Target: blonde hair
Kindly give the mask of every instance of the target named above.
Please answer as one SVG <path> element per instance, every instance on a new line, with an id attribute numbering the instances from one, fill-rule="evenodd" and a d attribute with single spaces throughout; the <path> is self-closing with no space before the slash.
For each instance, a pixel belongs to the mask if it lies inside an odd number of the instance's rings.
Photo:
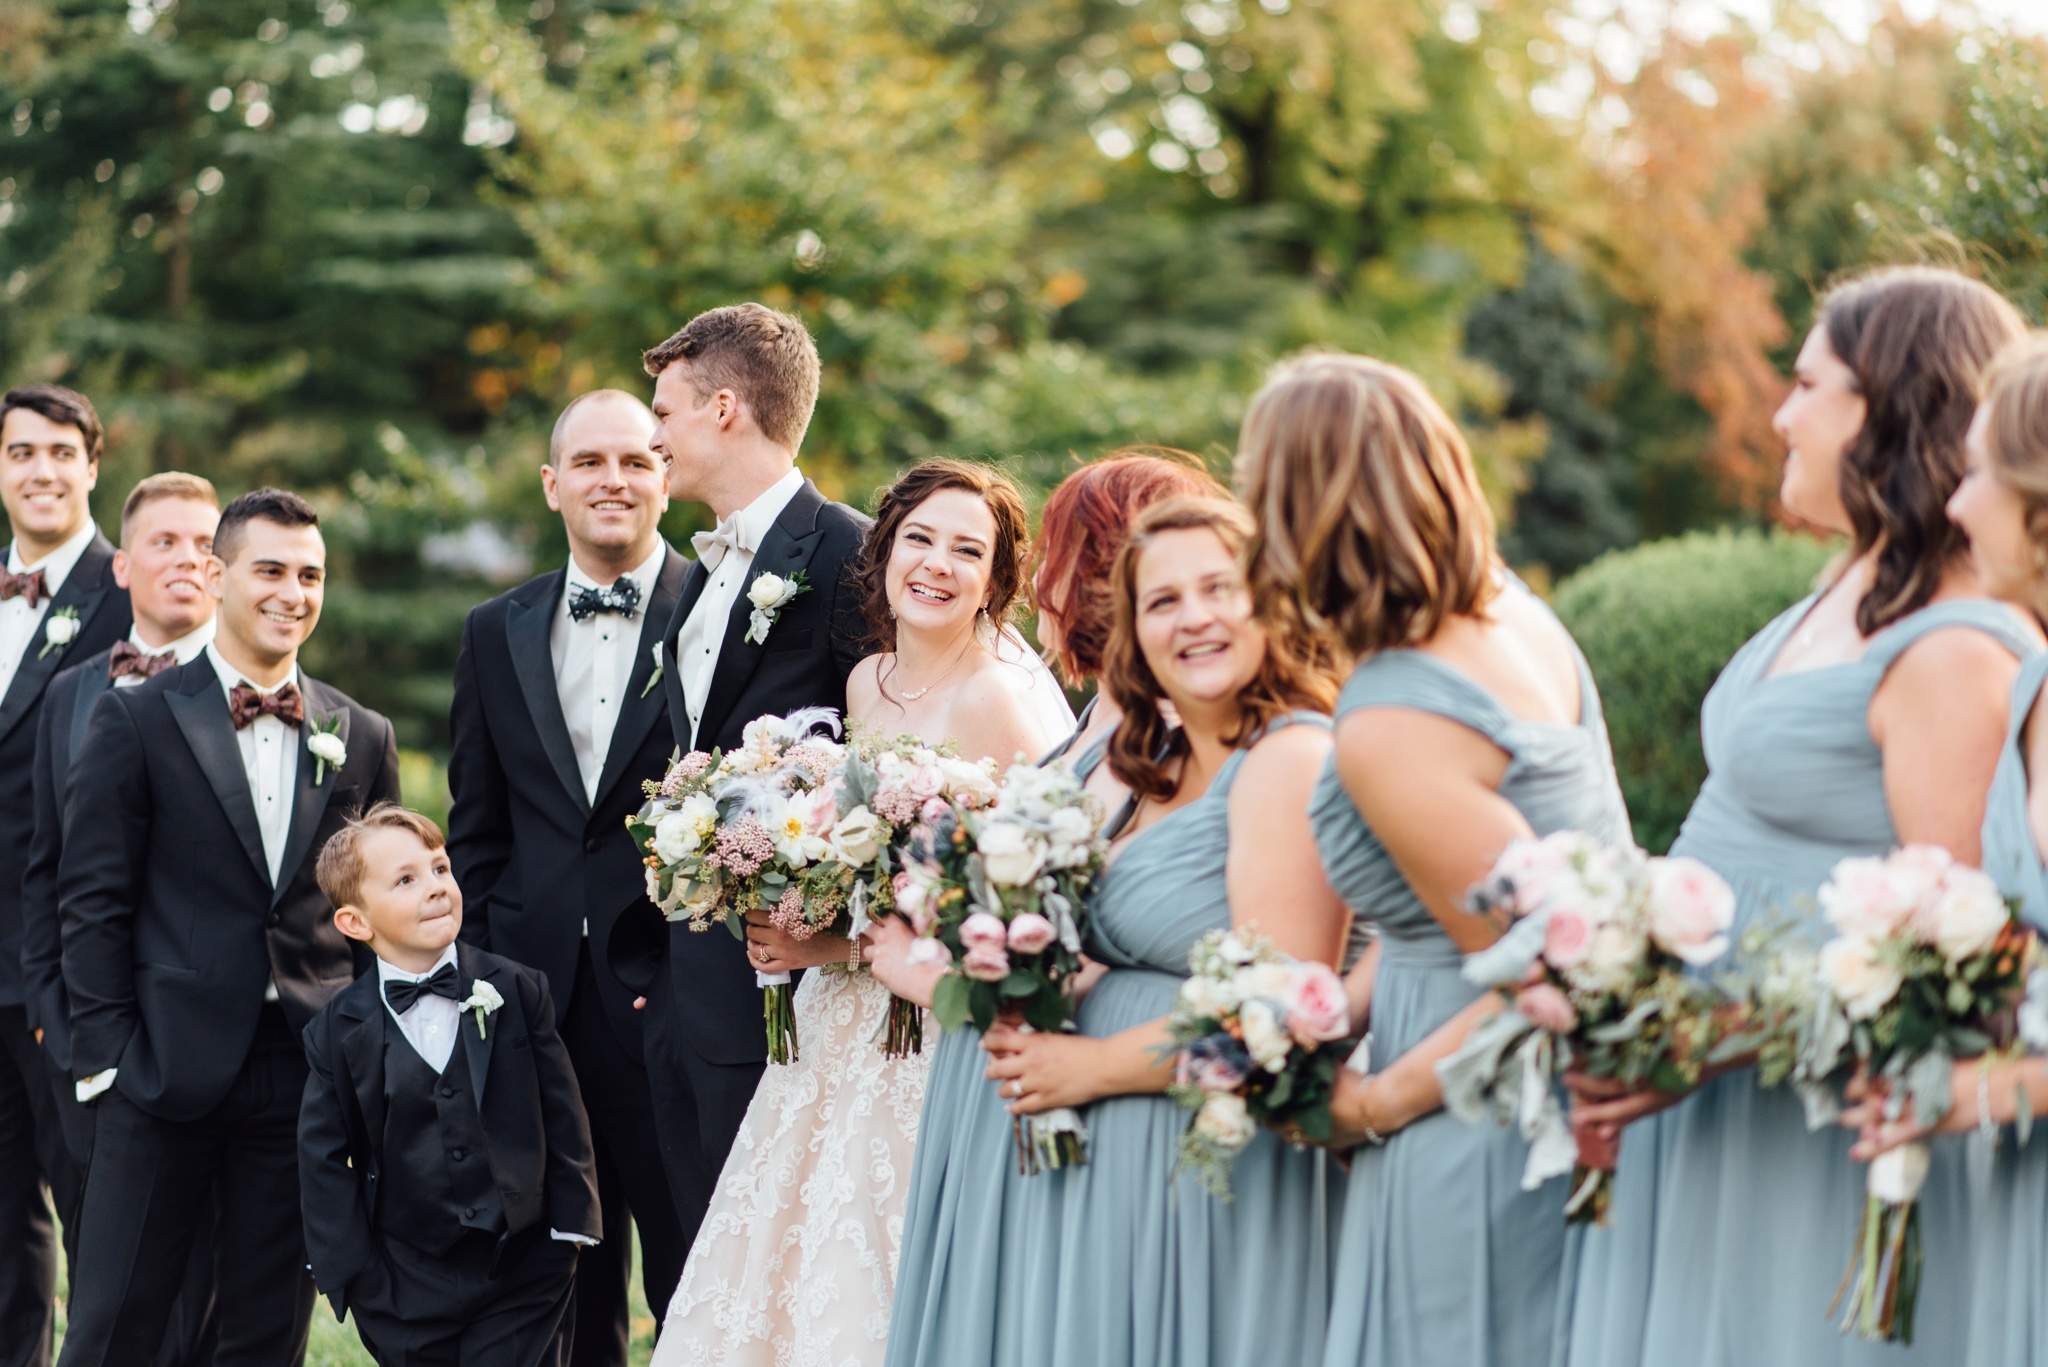
<path id="1" fill-rule="evenodd" d="M 2044 560 L 2048 560 L 2048 334 L 2036 333 L 2003 351 L 1988 371 L 1984 398 L 1984 443 L 1989 462 L 2000 480 L 2016 492 L 2022 503 L 2027 531 Z"/>
<path id="2" fill-rule="evenodd" d="M 1481 612 L 1496 590 L 1495 526 L 1466 443 L 1458 428 L 1415 375 L 1399 367 L 1362 356 L 1314 353 L 1282 366 L 1254 398 L 1243 423 L 1237 469 L 1240 492 L 1259 523 L 1247 552 L 1248 577 L 1259 615 L 1331 638 L 1354 657 L 1429 640 L 1451 616 Z"/>
<path id="3" fill-rule="evenodd" d="M 150 475 L 136 484 L 124 502 L 120 523 L 122 543 L 125 547 L 132 522 L 140 511 L 151 503 L 169 499 L 184 499 L 204 503 L 218 512 L 222 508 L 217 492 L 211 482 L 202 477 L 179 471 L 166 471 Z"/>
<path id="4" fill-rule="evenodd" d="M 316 864 L 316 880 L 332 907 L 361 906 L 361 891 L 368 872 L 363 852 L 363 843 L 368 834 L 383 830 L 410 831 L 430 850 L 445 849 L 446 839 L 438 825 L 430 818 L 387 800 L 346 822 L 324 846 Z"/>

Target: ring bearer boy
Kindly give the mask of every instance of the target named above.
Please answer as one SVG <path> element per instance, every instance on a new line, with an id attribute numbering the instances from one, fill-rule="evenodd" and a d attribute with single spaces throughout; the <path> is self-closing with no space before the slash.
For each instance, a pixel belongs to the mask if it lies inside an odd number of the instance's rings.
<path id="1" fill-rule="evenodd" d="M 602 1234 L 588 1122 L 542 974 L 457 941 L 463 902 L 440 829 L 428 818 L 386 802 L 344 827 L 321 852 L 317 873 L 342 935 L 371 947 L 377 962 L 317 1015 L 304 1034 L 310 1073 L 300 1113 L 299 1154 L 304 1221 L 315 1279 L 340 1315 L 351 1312 L 364 1343 L 382 1365 L 524 1367 L 563 1362 L 572 1333 L 577 1244 L 595 1243 Z"/>

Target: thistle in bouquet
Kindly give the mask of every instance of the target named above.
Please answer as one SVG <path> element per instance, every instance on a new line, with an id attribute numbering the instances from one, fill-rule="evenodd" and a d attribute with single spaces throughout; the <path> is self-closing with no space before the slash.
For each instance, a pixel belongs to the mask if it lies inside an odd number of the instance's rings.
<path id="1" fill-rule="evenodd" d="M 1884 1119 L 1896 1121 L 1910 1104 L 1917 1124 L 1937 1125 L 1950 1109 L 1953 1062 L 2014 1048 L 2034 940 L 1988 874 L 1958 863 L 1936 846 L 1907 846 L 1881 858 L 1843 859 L 1819 891 L 1819 904 L 1834 934 L 1819 950 L 1815 1007 L 1793 1075 L 1812 1126 L 1833 1122 L 1839 1113 L 1835 1087 L 1853 1074 L 1880 1097 Z M 1911 1342 L 1922 1261 L 1917 1202 L 1932 1159 L 1926 1143 L 1914 1140 L 1880 1155 L 1868 1166 L 1866 1205 L 1843 1284 L 1829 1313 L 1841 1308 L 1843 1331 L 1878 1341 Z"/>
<path id="2" fill-rule="evenodd" d="M 661 782 L 646 784 L 647 801 L 628 823 L 647 868 L 648 895 L 670 920 L 684 921 L 696 932 L 722 921 L 736 938 L 745 939 L 745 917 L 757 911 L 797 939 L 832 926 L 848 895 L 837 867 L 825 867 L 838 814 L 836 794 L 829 783 L 845 760 L 836 712 L 818 707 L 748 722 L 739 749 L 678 754 Z M 790 974 L 756 972 L 757 984 L 764 989 L 764 1019 L 770 1061 L 784 1064 L 798 1057 Z"/>
<path id="3" fill-rule="evenodd" d="M 922 940 L 912 953 L 946 967 L 934 990 L 933 1012 L 943 1028 L 956 1029 L 970 1021 L 985 1032 L 1001 1014 L 1017 1016 L 1030 1030 L 1059 1031 L 1072 1017 L 1071 983 L 1080 969 L 1085 900 L 1103 866 L 1099 805 L 1065 767 L 1018 764 L 1004 774 L 992 802 L 980 808 L 956 801 L 926 806 L 911 833 L 893 894 Z M 1086 1162 L 1086 1130 L 1077 1111 L 1060 1108 L 1018 1120 L 1015 1126 L 1019 1171 L 1028 1174 Z"/>
<path id="4" fill-rule="evenodd" d="M 1168 1092 L 1181 1106 L 1195 1112 L 1181 1141 L 1178 1170 L 1192 1171 L 1211 1194 L 1230 1199 L 1229 1165 L 1254 1137 L 1258 1124 L 1288 1128 L 1309 1141 L 1328 1141 L 1332 1128 L 1330 1105 L 1337 1075 L 1349 1053 L 1349 1005 L 1341 978 L 1327 965 L 1294 959 L 1254 932 L 1217 930 L 1202 936 L 1189 953 L 1190 972 L 1168 1016 L 1168 1031 L 1177 1048 L 1175 1079 Z"/>
<path id="5" fill-rule="evenodd" d="M 1619 1145 L 1569 1127 L 1553 1081 L 1569 1069 L 1634 1090 L 1686 1091 L 1698 1085 L 1706 1069 L 1750 1047 L 1726 993 L 1697 973 L 1726 954 L 1734 912 L 1733 891 L 1712 871 L 1687 858 L 1651 858 L 1631 846 L 1608 845 L 1575 830 L 1512 843 L 1467 900 L 1471 911 L 1506 923 L 1501 940 L 1466 959 L 1463 977 L 1499 993 L 1505 1009 L 1478 1024 L 1460 1048 L 1436 1066 L 1447 1109 L 1467 1123 L 1513 1124 L 1530 1143 L 1521 1186 L 1532 1191 L 1553 1177 L 1571 1174 L 1567 1222 L 1606 1224 Z"/>

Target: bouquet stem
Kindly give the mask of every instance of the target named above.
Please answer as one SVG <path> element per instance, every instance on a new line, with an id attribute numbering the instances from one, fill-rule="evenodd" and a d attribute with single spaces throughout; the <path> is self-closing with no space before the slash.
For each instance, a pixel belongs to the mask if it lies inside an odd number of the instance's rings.
<path id="1" fill-rule="evenodd" d="M 1886 1153 L 1872 1163 L 1867 1183 L 1869 1191 L 1859 1222 L 1849 1267 L 1828 1314 L 1842 1308 L 1841 1330 L 1872 1341 L 1911 1344 L 1923 1256 L 1917 1199 L 1931 1157 L 1925 1145 L 1915 1142 Z"/>
<path id="2" fill-rule="evenodd" d="M 1570 1195 L 1565 1208 L 1567 1224 L 1589 1224 L 1603 1228 L 1607 1227 L 1614 1183 L 1614 1169 L 1590 1166 L 1581 1162 L 1575 1165 Z"/>
<path id="3" fill-rule="evenodd" d="M 1042 1115 L 1013 1117 L 1013 1131 L 1019 1175 L 1026 1176 L 1083 1165 L 1087 1162 L 1087 1132 L 1078 1114 L 1070 1108 L 1060 1108 Z"/>
<path id="4" fill-rule="evenodd" d="M 793 1009 L 793 990 L 785 976 L 784 982 L 765 984 L 764 1013 L 768 1058 L 773 1064 L 785 1064 L 795 1061 L 799 1053 Z"/>
<path id="5" fill-rule="evenodd" d="M 906 1058 L 920 1053 L 923 1048 L 923 1008 L 902 998 L 891 995 L 884 1051 L 886 1056 L 893 1059 Z"/>

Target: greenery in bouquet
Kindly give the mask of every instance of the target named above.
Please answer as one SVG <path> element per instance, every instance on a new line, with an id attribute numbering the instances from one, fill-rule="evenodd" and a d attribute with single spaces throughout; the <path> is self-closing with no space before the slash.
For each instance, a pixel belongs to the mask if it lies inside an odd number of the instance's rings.
<path id="1" fill-rule="evenodd" d="M 1195 1112 L 1181 1141 L 1177 1171 L 1191 1171 L 1208 1191 L 1222 1199 L 1230 1198 L 1229 1172 L 1234 1158 L 1251 1142 L 1260 1124 L 1291 1130 L 1310 1141 L 1327 1141 L 1332 1133 L 1331 1100 L 1338 1074 L 1350 1052 L 1349 1004 L 1342 981 L 1330 966 L 1287 956 L 1263 936 L 1240 930 L 1216 930 L 1201 936 L 1189 953 L 1190 972 L 1168 1017 L 1168 1031 L 1177 1049 L 1175 1080 L 1168 1092 L 1181 1106 Z"/>

